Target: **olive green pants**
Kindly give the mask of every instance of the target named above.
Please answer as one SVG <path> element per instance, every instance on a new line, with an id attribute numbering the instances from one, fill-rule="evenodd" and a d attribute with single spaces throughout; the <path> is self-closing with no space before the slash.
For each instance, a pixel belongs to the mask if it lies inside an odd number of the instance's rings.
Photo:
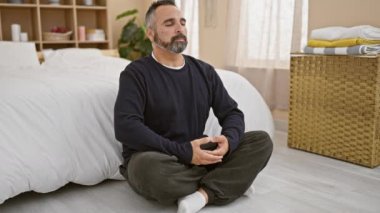
<path id="1" fill-rule="evenodd" d="M 273 147 L 272 142 L 268 134 L 262 131 L 252 131 L 245 134 L 236 150 L 224 158 L 222 163 L 204 166 L 185 165 L 179 162 L 175 156 L 171 156 L 158 152 L 140 152 L 133 154 L 127 166 L 127 169 L 121 170 L 122 174 L 126 177 L 131 187 L 138 193 L 148 199 L 156 200 L 164 204 L 170 204 L 176 202 L 178 198 L 188 195 L 195 192 L 201 187 L 205 190 L 209 198 L 209 204 L 222 205 L 232 202 L 243 194 L 251 185 L 259 173 L 266 165 L 271 155 Z"/>

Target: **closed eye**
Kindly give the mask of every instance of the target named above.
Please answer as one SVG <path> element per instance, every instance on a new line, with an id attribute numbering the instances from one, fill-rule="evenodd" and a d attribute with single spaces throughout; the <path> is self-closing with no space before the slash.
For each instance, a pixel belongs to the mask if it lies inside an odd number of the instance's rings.
<path id="1" fill-rule="evenodd" d="M 173 19 L 168 19 L 164 21 L 164 25 L 167 26 L 173 26 L 175 22 L 175 20 Z"/>
<path id="2" fill-rule="evenodd" d="M 181 18 L 180 22 L 182 26 L 186 26 L 186 19 L 185 18 Z"/>
<path id="3" fill-rule="evenodd" d="M 175 23 L 175 19 L 173 18 L 169 18 L 171 19 L 168 19 L 163 22 L 165 24 L 163 25 L 169 27 L 174 25 Z M 186 20 L 185 18 L 181 18 L 180 20 L 180 24 L 183 26 L 186 26 Z"/>

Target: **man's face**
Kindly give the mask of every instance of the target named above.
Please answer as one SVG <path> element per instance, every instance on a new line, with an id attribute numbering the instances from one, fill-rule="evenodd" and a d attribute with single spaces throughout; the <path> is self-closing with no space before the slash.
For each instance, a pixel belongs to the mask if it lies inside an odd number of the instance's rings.
<path id="1" fill-rule="evenodd" d="M 186 33 L 187 35 L 186 25 L 186 21 L 183 17 L 181 12 L 174 6 L 168 5 L 165 6 L 161 6 L 155 10 L 155 27 L 153 31 L 153 40 L 156 45 L 169 51 L 176 53 L 181 53 L 186 48 L 187 44 L 187 40 Z"/>

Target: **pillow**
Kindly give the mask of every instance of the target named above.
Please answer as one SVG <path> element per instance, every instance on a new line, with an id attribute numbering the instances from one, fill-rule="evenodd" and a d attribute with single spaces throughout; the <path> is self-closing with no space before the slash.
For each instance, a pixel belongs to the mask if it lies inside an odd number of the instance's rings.
<path id="1" fill-rule="evenodd" d="M 29 42 L 16 42 L 0 41 L 0 66 L 9 67 L 25 67 L 38 66 L 40 65 L 37 54 L 35 43 Z"/>
<path id="2" fill-rule="evenodd" d="M 94 48 L 63 48 L 65 49 L 50 50 L 52 49 L 43 50 L 44 59 L 45 63 L 51 60 L 59 58 L 60 60 L 75 61 L 82 61 L 87 59 L 88 58 L 102 56 L 102 52 L 98 49 Z"/>
<path id="3" fill-rule="evenodd" d="M 64 68 L 71 67 L 69 68 L 76 67 L 89 67 L 93 62 L 98 60 L 99 58 L 103 57 L 102 53 L 99 49 L 91 48 L 63 48 L 65 49 L 49 50 L 44 50 L 43 52 L 44 58 L 43 67 L 51 67 Z"/>
<path id="4" fill-rule="evenodd" d="M 70 73 L 91 75 L 96 74 L 96 75 L 105 77 L 109 76 L 112 78 L 119 77 L 121 71 L 124 70 L 130 61 L 122 58 L 112 57 L 108 56 L 104 56 L 101 50 L 97 49 L 89 48 L 72 48 L 68 49 L 49 50 L 46 59 L 41 66 L 44 70 L 49 72 L 64 73 Z"/>

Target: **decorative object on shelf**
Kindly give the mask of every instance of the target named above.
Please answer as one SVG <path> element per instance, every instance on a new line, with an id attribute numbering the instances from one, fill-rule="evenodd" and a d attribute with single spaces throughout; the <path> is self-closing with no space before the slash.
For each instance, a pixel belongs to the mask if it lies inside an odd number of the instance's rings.
<path id="1" fill-rule="evenodd" d="M 21 41 L 20 40 L 21 26 L 18 24 L 12 24 L 11 27 L 11 31 L 12 41 L 17 42 Z"/>
<path id="2" fill-rule="evenodd" d="M 23 42 L 27 42 L 28 40 L 28 34 L 26 32 L 22 32 L 21 34 L 20 32 L 20 41 Z"/>
<path id="3" fill-rule="evenodd" d="M 79 26 L 78 29 L 78 37 L 79 41 L 85 41 L 86 39 L 86 31 L 85 26 Z"/>
<path id="4" fill-rule="evenodd" d="M 83 5 L 90 6 L 94 5 L 93 4 L 93 0 L 83 0 Z"/>
<path id="5" fill-rule="evenodd" d="M 61 41 L 70 40 L 70 37 L 72 33 L 72 31 L 70 31 L 65 27 L 59 27 L 55 26 L 49 31 L 51 32 L 44 32 L 43 35 L 43 40 L 48 41 Z"/>
<path id="6" fill-rule="evenodd" d="M 24 0 L 7 0 L 8 3 L 14 3 L 19 4 L 24 3 Z"/>
<path id="7" fill-rule="evenodd" d="M 139 26 L 135 23 L 137 11 L 136 9 L 132 9 L 134 10 L 129 10 L 122 13 L 118 15 L 116 19 L 118 20 L 124 17 L 133 15 L 133 18 L 128 21 L 124 26 L 121 32 L 120 39 L 119 37 L 118 45 L 119 53 L 120 57 L 125 58 L 131 60 L 135 60 L 139 58 L 147 55 L 151 53 L 152 49 L 150 40 L 146 37 L 145 30 L 145 25 Z"/>
<path id="8" fill-rule="evenodd" d="M 70 40 L 70 37 L 72 33 L 72 31 L 68 31 L 70 32 L 62 33 L 47 32 L 43 32 L 43 40 L 48 41 L 65 41 Z"/>
<path id="9" fill-rule="evenodd" d="M 50 31 L 50 32 L 57 33 L 65 33 L 69 31 L 66 27 L 64 27 L 54 26 Z"/>
<path id="10" fill-rule="evenodd" d="M 86 35 L 86 39 L 89 41 L 104 41 L 105 39 L 105 33 L 103 29 L 88 29 Z"/>
<path id="11" fill-rule="evenodd" d="M 60 4 L 60 0 L 49 0 L 49 4 L 56 4 L 56 5 Z"/>

